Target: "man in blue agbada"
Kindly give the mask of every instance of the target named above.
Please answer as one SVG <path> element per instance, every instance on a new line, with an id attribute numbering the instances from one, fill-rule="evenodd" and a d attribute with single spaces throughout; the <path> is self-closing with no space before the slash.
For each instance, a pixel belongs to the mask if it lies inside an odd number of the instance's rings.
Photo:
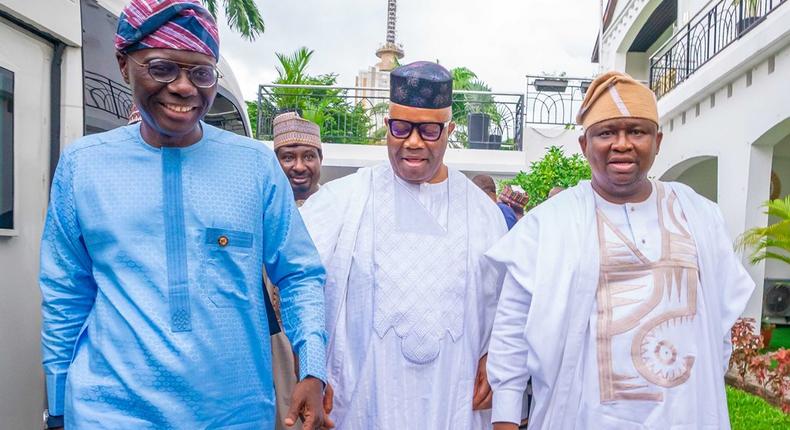
<path id="1" fill-rule="evenodd" d="M 65 148 L 53 179 L 51 201 L 42 243 L 40 280 L 43 299 L 42 350 L 52 428 L 62 416 L 68 429 L 273 429 L 275 416 L 269 333 L 262 281 L 262 266 L 280 288 L 283 326 L 298 357 L 300 374 L 286 422 L 291 425 L 301 414 L 307 428 L 316 429 L 325 425 L 321 394 L 325 378 L 324 271 L 314 246 L 295 207 L 291 188 L 273 152 L 260 143 L 214 128 L 200 121 L 216 96 L 218 41 L 215 21 L 196 0 L 133 0 L 121 16 L 116 41 L 118 63 L 141 115 L 142 122 L 81 139 Z"/>

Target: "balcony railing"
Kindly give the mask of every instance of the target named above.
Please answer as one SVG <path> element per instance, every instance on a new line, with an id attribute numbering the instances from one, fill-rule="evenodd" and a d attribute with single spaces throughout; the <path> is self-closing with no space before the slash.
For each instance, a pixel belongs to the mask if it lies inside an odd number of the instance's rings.
<path id="1" fill-rule="evenodd" d="M 650 86 L 659 98 L 666 94 L 684 81 L 725 48 L 764 21 L 765 17 L 788 0 L 720 0 L 707 9 L 704 9 L 666 43 L 650 60 Z"/>
<path id="2" fill-rule="evenodd" d="M 536 76 L 529 75 L 527 79 L 526 100 L 526 124 L 563 126 L 570 127 L 576 123 L 576 116 L 592 79 L 579 78 Z"/>
<path id="3" fill-rule="evenodd" d="M 331 143 L 364 144 L 385 144 L 387 131 L 384 123 L 389 107 L 389 89 L 376 88 L 304 85 L 286 85 L 271 84 L 259 86 L 256 138 L 264 140 L 273 140 L 273 119 L 279 112 L 298 111 L 302 117 L 321 125 L 322 142 Z M 455 148 L 504 149 L 520 150 L 523 144 L 524 94 L 469 91 L 455 91 L 453 95 L 453 119 L 456 123 L 456 129 L 449 139 L 449 146 Z"/>
<path id="4" fill-rule="evenodd" d="M 85 106 L 94 108 L 113 115 L 119 119 L 127 119 L 132 105 L 132 94 L 127 85 L 115 81 L 105 76 L 86 70 L 84 75 L 85 89 Z"/>

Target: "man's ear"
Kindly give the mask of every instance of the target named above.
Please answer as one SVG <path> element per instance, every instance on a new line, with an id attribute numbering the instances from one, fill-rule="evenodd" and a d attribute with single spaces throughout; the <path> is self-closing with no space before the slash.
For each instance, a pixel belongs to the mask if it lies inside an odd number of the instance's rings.
<path id="1" fill-rule="evenodd" d="M 116 59 L 118 63 L 120 71 L 125 83 L 130 84 L 128 68 L 128 60 L 126 55 L 120 52 L 116 51 Z"/>
<path id="2" fill-rule="evenodd" d="M 452 134 L 456 126 L 456 123 L 451 121 L 448 126 L 448 137 Z"/>
<path id="3" fill-rule="evenodd" d="M 660 150 L 661 145 L 663 138 L 663 132 L 659 131 L 656 136 L 656 153 L 657 155 Z"/>
<path id="4" fill-rule="evenodd" d="M 582 153 L 586 155 L 586 150 L 588 142 L 587 143 L 586 133 L 579 136 L 578 140 Z"/>

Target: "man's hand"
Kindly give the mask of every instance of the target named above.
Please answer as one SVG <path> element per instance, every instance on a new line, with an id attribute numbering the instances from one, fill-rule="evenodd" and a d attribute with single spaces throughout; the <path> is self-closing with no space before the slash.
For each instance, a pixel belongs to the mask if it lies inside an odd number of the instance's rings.
<path id="1" fill-rule="evenodd" d="M 477 410 L 490 409 L 492 406 L 492 398 L 493 394 L 487 378 L 486 364 L 487 362 L 487 353 L 479 360 L 475 382 L 473 396 L 473 404 L 472 406 L 473 410 Z"/>
<path id="2" fill-rule="evenodd" d="M 500 422 L 498 422 L 493 424 L 493 430 L 518 430 L 518 425 L 514 423 Z"/>
<path id="3" fill-rule="evenodd" d="M 323 404 L 323 408 L 325 417 L 325 421 L 331 421 L 328 416 L 331 412 L 333 408 L 333 398 L 334 394 L 333 387 L 328 382 L 324 391 Z"/>
<path id="4" fill-rule="evenodd" d="M 322 397 L 322 392 L 323 384 L 319 379 L 309 376 L 297 383 L 294 388 L 289 409 L 284 422 L 287 428 L 295 425 L 298 417 L 302 418 L 304 430 L 317 430 L 333 428 L 335 426 L 328 417 L 324 414 L 325 401 Z"/>

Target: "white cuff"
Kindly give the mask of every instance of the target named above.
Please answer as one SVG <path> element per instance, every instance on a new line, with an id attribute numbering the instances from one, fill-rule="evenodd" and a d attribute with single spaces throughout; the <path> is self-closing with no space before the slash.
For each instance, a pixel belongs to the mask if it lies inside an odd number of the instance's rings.
<path id="1" fill-rule="evenodd" d="M 501 422 L 520 424 L 522 417 L 522 404 L 524 396 L 523 392 L 505 389 L 494 391 L 493 396 L 492 423 Z"/>

